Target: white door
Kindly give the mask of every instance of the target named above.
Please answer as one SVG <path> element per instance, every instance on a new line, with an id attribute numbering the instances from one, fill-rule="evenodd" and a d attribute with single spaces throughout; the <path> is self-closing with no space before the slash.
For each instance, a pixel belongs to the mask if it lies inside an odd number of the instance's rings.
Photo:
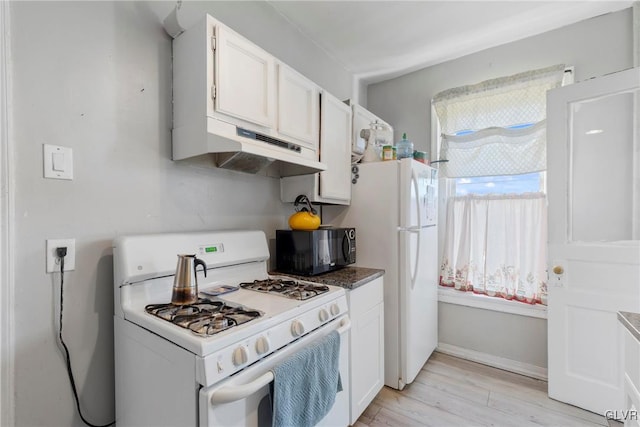
<path id="1" fill-rule="evenodd" d="M 350 160 L 351 136 L 351 108 L 341 101 L 325 91 L 322 95 L 321 110 L 321 126 L 320 161 L 327 165 L 327 170 L 320 173 L 319 181 L 320 189 L 320 196 L 325 198 L 350 201 L 351 195 L 351 164 Z"/>
<path id="2" fill-rule="evenodd" d="M 549 236 L 548 353 L 549 397 L 599 413 L 624 408 L 623 392 L 622 331 L 616 317 L 617 311 L 640 312 L 640 137 L 638 127 L 640 87 L 640 69 L 633 69 L 549 91 L 548 97 L 548 164 Z"/>
<path id="3" fill-rule="evenodd" d="M 214 94 L 216 111 L 256 124 L 269 128 L 273 128 L 274 116 L 275 83 L 274 72 L 275 62 L 272 56 L 252 43 L 223 26 L 216 26 L 215 68 L 215 81 Z"/>

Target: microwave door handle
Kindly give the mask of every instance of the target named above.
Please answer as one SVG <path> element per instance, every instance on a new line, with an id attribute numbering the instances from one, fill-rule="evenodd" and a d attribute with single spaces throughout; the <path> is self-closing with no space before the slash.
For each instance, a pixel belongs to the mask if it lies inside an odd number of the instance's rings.
<path id="1" fill-rule="evenodd" d="M 343 255 L 343 259 L 346 263 L 349 259 L 349 255 L 351 254 L 352 249 L 352 245 L 351 240 L 349 237 L 348 230 L 345 230 L 345 234 L 344 235 L 342 245 Z M 345 244 L 346 241 L 346 245 Z"/>

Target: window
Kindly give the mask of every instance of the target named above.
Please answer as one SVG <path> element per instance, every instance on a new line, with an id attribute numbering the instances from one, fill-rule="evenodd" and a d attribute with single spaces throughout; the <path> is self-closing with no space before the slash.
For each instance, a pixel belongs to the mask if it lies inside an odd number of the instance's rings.
<path id="1" fill-rule="evenodd" d="M 531 173 L 512 175 L 499 175 L 479 177 L 459 178 L 455 178 L 455 196 L 463 196 L 469 194 L 517 194 L 537 192 L 545 192 L 545 172 L 533 172 Z M 534 125 L 533 123 L 525 123 L 506 127 L 510 129 L 523 129 L 528 128 Z M 464 130 L 455 133 L 458 135 L 468 135 L 474 133 L 474 130 Z"/>
<path id="2" fill-rule="evenodd" d="M 544 172 L 535 172 L 531 173 L 518 175 L 506 175 L 479 177 L 461 178 L 455 178 L 455 196 L 463 196 L 469 194 L 517 194 L 539 192 L 545 192 L 544 183 Z"/>
<path id="3" fill-rule="evenodd" d="M 559 65 L 444 91 L 435 97 L 433 103 L 442 132 L 439 160 L 447 160 L 440 164 L 441 176 L 448 180 L 449 196 L 445 216 L 446 220 L 440 274 L 442 286 L 533 304 L 546 301 L 546 199 L 545 194 L 546 144 L 546 91 L 560 86 L 565 74 L 563 65 Z"/>

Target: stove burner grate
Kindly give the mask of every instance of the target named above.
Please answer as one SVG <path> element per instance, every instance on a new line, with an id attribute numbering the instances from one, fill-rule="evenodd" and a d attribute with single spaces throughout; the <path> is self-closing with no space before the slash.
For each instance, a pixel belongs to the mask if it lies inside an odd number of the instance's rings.
<path id="1" fill-rule="evenodd" d="M 249 309 L 242 306 L 232 306 L 222 301 L 218 301 L 200 298 L 196 303 L 188 305 L 175 305 L 170 303 L 158 304 L 150 304 L 145 307 L 146 312 L 183 328 L 191 330 L 195 334 L 207 337 L 262 316 L 260 311 Z"/>
<path id="2" fill-rule="evenodd" d="M 324 285 L 310 284 L 302 283 L 292 280 L 268 278 L 270 279 L 258 280 L 251 282 L 240 283 L 241 288 L 267 293 L 277 294 L 289 298 L 299 300 L 306 300 L 329 291 L 328 286 Z"/>

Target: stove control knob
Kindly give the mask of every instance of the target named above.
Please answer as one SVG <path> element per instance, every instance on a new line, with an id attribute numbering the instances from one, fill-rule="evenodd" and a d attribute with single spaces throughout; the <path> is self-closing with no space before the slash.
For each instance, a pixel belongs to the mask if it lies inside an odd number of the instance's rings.
<path id="1" fill-rule="evenodd" d="M 264 336 L 260 336 L 256 341 L 255 346 L 256 351 L 258 355 L 262 355 L 268 352 L 270 348 L 270 344 L 268 339 Z"/>
<path id="2" fill-rule="evenodd" d="M 294 320 L 291 325 L 291 332 L 292 336 L 297 337 L 301 336 L 304 332 L 304 326 L 301 321 L 297 320 Z"/>
<path id="3" fill-rule="evenodd" d="M 330 308 L 331 313 L 333 316 L 337 316 L 340 312 L 340 308 L 338 304 L 336 303 L 334 303 Z"/>
<path id="4" fill-rule="evenodd" d="M 326 309 L 321 309 L 319 312 L 319 320 L 322 322 L 326 322 L 329 318 L 329 314 Z"/>
<path id="5" fill-rule="evenodd" d="M 246 348 L 242 346 L 240 346 L 233 351 L 232 358 L 233 364 L 236 366 L 240 366 L 247 363 L 248 359 L 248 353 Z"/>

